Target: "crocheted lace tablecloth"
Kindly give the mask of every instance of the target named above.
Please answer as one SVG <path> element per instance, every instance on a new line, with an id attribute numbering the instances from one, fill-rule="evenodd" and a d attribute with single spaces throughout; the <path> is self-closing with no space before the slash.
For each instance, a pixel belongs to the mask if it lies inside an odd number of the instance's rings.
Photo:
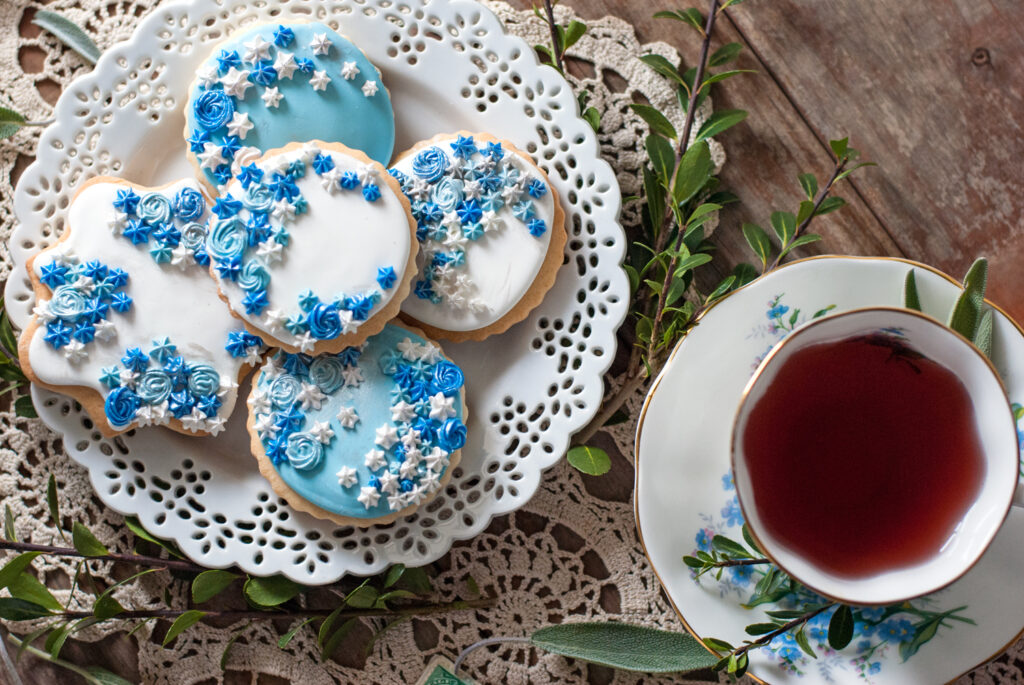
<path id="1" fill-rule="evenodd" d="M 224 682 L 219 658 L 230 638 L 243 628 L 227 659 L 228 670 L 271 675 L 305 683 L 414 683 L 435 653 L 453 657 L 463 648 L 485 636 L 520 636 L 562 619 L 615 619 L 675 630 L 681 629 L 637 540 L 629 493 L 608 494 L 599 484 L 588 491 L 581 476 L 563 462 L 547 473 L 535 498 L 520 512 L 496 519 L 482 535 L 458 545 L 437 565 L 443 569 L 435 582 L 442 600 L 466 594 L 471 581 L 500 595 L 496 608 L 413 620 L 393 627 L 377 642 L 360 670 L 331 661 L 319 665 L 317 644 L 310 630 L 301 631 L 284 651 L 275 646 L 282 628 L 267 621 L 217 628 L 200 623 L 177 639 L 172 649 L 162 649 L 150 639 L 150 625 L 135 633 L 141 681 L 167 683 Z M 677 52 L 666 43 L 639 44 L 631 25 L 613 17 L 587 21 L 590 30 L 572 51 L 584 77 L 571 79 L 593 93 L 589 103 L 602 113 L 600 140 L 604 156 L 614 166 L 624 196 L 638 195 L 644 123 L 627 107 L 638 95 L 672 115 L 673 123 L 680 127 L 683 118 L 666 83 L 641 63 L 637 56 L 654 51 L 677 61 Z M 121 516 L 99 504 L 84 472 L 63 453 L 60 439 L 39 422 L 0 412 L 0 499 L 12 507 L 21 539 L 47 543 L 51 538 L 44 496 L 48 475 L 53 472 L 62 488 L 61 506 L 66 519 L 86 521 L 101 540 L 113 549 L 129 549 L 132 539 Z M 0 105 L 14 108 L 32 120 L 47 120 L 59 89 L 91 66 L 50 36 L 30 25 L 31 13 L 45 3 L 26 0 L 4 0 L 0 18 Z M 466 667 L 480 683 L 634 683 L 691 682 L 678 678 L 622 674 L 514 646 L 472 655 Z M 64 14 L 86 28 L 102 49 L 128 37 L 137 22 L 157 4 L 154 0 L 57 0 L 44 6 Z M 34 153 L 39 129 L 27 128 L 0 144 L 0 278 L 6 278 L 12 266 L 5 245 L 15 222 L 11 201 L 15 181 Z M 116 590 L 121 603 L 138 608 L 163 606 L 166 588 L 173 607 L 186 607 L 189 586 L 162 573 L 149 575 Z M 1024 641 L 1017 641 L 1002 657 L 965 677 L 962 681 L 982 684 L 1024 681 Z M 516 11 L 502 1 L 489 3 L 510 30 L 532 44 L 548 42 L 546 28 L 530 11 Z M 634 421 L 610 428 L 601 443 L 631 459 Z M 74 572 L 73 564 L 42 557 L 36 563 L 54 587 Z M 117 631 L 116 623 L 105 623 L 76 634 L 77 639 L 96 640 Z M 638 207 L 632 202 L 624 207 L 622 219 L 628 231 L 638 221 Z M 629 401 L 630 416 L 637 417 L 642 394 Z M 111 569 L 99 564 L 97 576 L 113 583 Z M 724 151 L 715 143 L 712 151 L 718 166 L 724 163 Z M 563 22 L 575 13 L 560 5 L 556 12 Z M 617 469 L 629 468 L 617 458 Z M 67 590 L 54 593 L 66 600 Z"/>

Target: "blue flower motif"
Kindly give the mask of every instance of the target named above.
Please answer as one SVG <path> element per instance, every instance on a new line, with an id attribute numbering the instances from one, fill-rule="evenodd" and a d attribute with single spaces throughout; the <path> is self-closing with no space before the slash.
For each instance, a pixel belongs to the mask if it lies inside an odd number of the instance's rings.
<path id="1" fill-rule="evenodd" d="M 236 281 L 241 273 L 241 258 L 236 256 L 229 259 L 218 262 L 215 267 L 220 277 L 227 280 Z"/>
<path id="2" fill-rule="evenodd" d="M 369 317 L 370 311 L 373 305 L 373 300 L 367 296 L 361 295 L 350 298 L 347 308 L 352 314 L 354 320 L 363 321 Z"/>
<path id="3" fill-rule="evenodd" d="M 91 260 L 81 266 L 80 274 L 90 278 L 95 281 L 99 281 L 105 279 L 109 269 L 102 263 L 97 260 Z"/>
<path id="4" fill-rule="evenodd" d="M 532 179 L 527 186 L 527 191 L 531 198 L 541 198 L 547 193 L 547 187 L 543 182 L 538 179 Z"/>
<path id="5" fill-rule="evenodd" d="M 783 316 L 788 312 L 790 308 L 788 306 L 779 304 L 779 305 L 774 306 L 766 312 L 766 315 L 769 320 L 777 319 Z"/>
<path id="6" fill-rule="evenodd" d="M 529 220 L 527 225 L 528 231 L 535 237 L 541 237 L 547 230 L 546 224 L 543 220 L 536 218 Z"/>
<path id="7" fill-rule="evenodd" d="M 232 331 L 228 333 L 225 349 L 232 357 L 239 358 L 247 355 L 247 346 L 246 331 Z"/>
<path id="8" fill-rule="evenodd" d="M 110 388 L 114 388 L 120 385 L 119 367 L 115 366 L 101 368 L 100 382 Z"/>
<path id="9" fill-rule="evenodd" d="M 196 403 L 196 399 L 186 390 L 181 390 L 176 392 L 171 393 L 168 402 L 168 408 L 174 417 L 179 419 L 186 414 L 190 413 Z"/>
<path id="10" fill-rule="evenodd" d="M 392 266 L 378 267 L 376 280 L 381 287 L 386 290 L 394 286 L 394 285 L 397 280 L 397 276 L 393 267 Z"/>
<path id="11" fill-rule="evenodd" d="M 729 526 L 741 526 L 744 521 L 743 516 L 736 497 L 733 497 L 721 511 L 721 515 L 725 518 L 726 522 Z"/>
<path id="12" fill-rule="evenodd" d="M 711 541 L 712 536 L 709 533 L 707 529 L 701 529 L 697 531 L 695 542 L 698 549 L 702 551 L 710 551 Z"/>
<path id="13" fill-rule="evenodd" d="M 478 222 L 467 225 L 463 225 L 462 228 L 463 236 L 470 241 L 475 241 L 481 238 L 484 232 L 482 225 Z"/>
<path id="14" fill-rule="evenodd" d="M 315 64 L 312 59 L 306 58 L 298 58 L 296 61 L 297 66 L 300 71 L 307 74 L 312 73 L 315 69 Z"/>
<path id="15" fill-rule="evenodd" d="M 453 151 L 453 155 L 458 158 L 469 159 L 478 152 L 472 136 L 466 136 L 458 135 L 456 142 L 450 144 Z"/>
<path id="16" fill-rule="evenodd" d="M 266 290 L 254 290 L 246 293 L 241 302 L 245 308 L 246 314 L 253 315 L 258 315 L 270 304 L 267 295 Z"/>
<path id="17" fill-rule="evenodd" d="M 110 305 L 114 310 L 120 313 L 125 313 L 130 310 L 133 301 L 131 297 L 124 293 L 115 293 L 112 297 Z"/>
<path id="18" fill-rule="evenodd" d="M 414 292 L 415 296 L 421 299 L 432 299 L 433 293 L 430 282 L 426 280 L 417 280 L 414 286 Z"/>
<path id="19" fill-rule="evenodd" d="M 170 262 L 172 255 L 172 251 L 170 247 L 165 244 L 158 243 L 149 250 L 151 256 L 157 264 L 166 263 Z"/>
<path id="20" fill-rule="evenodd" d="M 472 224 L 478 222 L 482 217 L 482 210 L 477 200 L 473 199 L 460 202 L 456 208 L 456 213 L 459 219 L 462 224 Z"/>
<path id="21" fill-rule="evenodd" d="M 73 330 L 71 326 L 59 319 L 55 319 L 47 325 L 47 331 L 43 339 L 57 350 L 69 344 Z"/>
<path id="22" fill-rule="evenodd" d="M 155 226 L 152 237 L 158 241 L 172 247 L 176 247 L 179 243 L 181 238 L 181 232 L 175 227 L 173 223 L 162 223 Z"/>
<path id="23" fill-rule="evenodd" d="M 301 194 L 293 179 L 288 176 L 277 173 L 276 172 L 267 186 L 272 192 L 275 200 L 284 200 L 291 201 Z"/>
<path id="24" fill-rule="evenodd" d="M 306 316 L 296 314 L 291 316 L 286 320 L 284 325 L 287 330 L 294 335 L 299 335 L 307 330 Z"/>
<path id="25" fill-rule="evenodd" d="M 222 219 L 235 216 L 243 207 L 242 202 L 236 199 L 230 193 L 216 200 L 211 210 L 215 215 Z"/>
<path id="26" fill-rule="evenodd" d="M 135 347 L 127 349 L 121 360 L 122 365 L 132 371 L 140 372 L 147 368 L 149 361 L 148 356 L 138 347 Z"/>
<path id="27" fill-rule="evenodd" d="M 524 200 L 513 205 L 512 208 L 513 215 L 520 220 L 525 222 L 532 218 L 535 212 L 533 203 L 529 200 Z"/>
<path id="28" fill-rule="evenodd" d="M 211 134 L 207 131 L 198 128 L 193 131 L 191 137 L 187 140 L 191 152 L 196 153 L 204 152 L 206 142 L 211 142 Z"/>
<path id="29" fill-rule="evenodd" d="M 282 48 L 287 47 L 294 39 L 294 33 L 291 28 L 281 25 L 274 31 L 273 38 L 274 44 Z"/>
<path id="30" fill-rule="evenodd" d="M 81 321 L 75 325 L 72 335 L 73 338 L 84 344 L 87 344 L 93 340 L 95 336 L 95 328 L 89 321 Z"/>
<path id="31" fill-rule="evenodd" d="M 379 187 L 373 183 L 363 186 L 362 190 L 362 194 L 365 200 L 369 202 L 374 202 L 381 197 L 381 193 Z"/>
<path id="32" fill-rule="evenodd" d="M 264 175 L 264 171 L 259 168 L 253 162 L 247 165 L 242 167 L 237 177 L 243 188 L 244 189 L 248 189 L 251 183 L 260 181 Z"/>
<path id="33" fill-rule="evenodd" d="M 267 442 L 265 449 L 267 455 L 274 465 L 283 463 L 286 459 L 287 449 L 287 435 L 281 435 Z"/>
<path id="34" fill-rule="evenodd" d="M 732 566 L 730 569 L 734 582 L 741 585 L 746 585 L 752 580 L 754 571 L 752 566 Z"/>
<path id="35" fill-rule="evenodd" d="M 499 160 L 504 156 L 504 152 L 502 148 L 502 144 L 499 142 L 487 142 L 481 152 L 484 156 L 489 157 L 494 160 Z"/>
<path id="36" fill-rule="evenodd" d="M 231 169 L 229 165 L 225 163 L 220 165 L 212 172 L 219 185 L 225 184 L 231 180 Z"/>
<path id="37" fill-rule="evenodd" d="M 357 174 L 353 171 L 347 171 L 342 174 L 338 184 L 344 189 L 349 190 L 353 189 L 359 186 L 360 184 Z"/>
<path id="38" fill-rule="evenodd" d="M 868 671 L 869 675 L 874 675 L 881 671 L 881 663 L 876 661 L 871 663 L 868 667 Z"/>
<path id="39" fill-rule="evenodd" d="M 732 470 L 722 476 L 722 485 L 724 490 L 729 491 L 733 490 L 735 487 Z"/>
<path id="40" fill-rule="evenodd" d="M 862 618 L 867 621 L 874 622 L 881 620 L 885 613 L 886 609 L 885 607 L 877 606 L 871 606 L 869 607 L 863 607 L 858 610 Z"/>
<path id="41" fill-rule="evenodd" d="M 250 80 L 259 85 L 266 86 L 270 86 L 277 78 L 277 73 L 271 62 L 263 60 L 254 64 L 250 73 Z"/>
<path id="42" fill-rule="evenodd" d="M 148 243 L 151 227 L 138 219 L 131 219 L 123 230 L 123 235 L 131 241 L 133 245 Z"/>
<path id="43" fill-rule="evenodd" d="M 134 214 L 141 198 L 130 188 L 128 189 L 119 189 L 116 194 L 116 199 L 113 204 L 115 208 L 126 214 Z"/>
<path id="44" fill-rule="evenodd" d="M 214 394 L 201 396 L 199 399 L 196 406 L 209 418 L 216 416 L 219 409 L 223 402 Z"/>
<path id="45" fill-rule="evenodd" d="M 219 71 L 225 72 L 229 71 L 231 67 L 237 67 L 241 66 L 241 61 L 236 51 L 221 50 L 221 51 L 216 58 L 218 65 Z"/>
<path id="46" fill-rule="evenodd" d="M 226 160 L 232 160 L 235 154 L 241 147 L 241 140 L 236 136 L 223 136 L 221 144 L 220 153 Z"/>
<path id="47" fill-rule="evenodd" d="M 910 639 L 913 634 L 913 627 L 910 621 L 905 619 L 898 619 L 893 617 L 881 624 L 878 628 L 878 634 L 884 639 L 891 642 L 902 642 Z"/>
<path id="48" fill-rule="evenodd" d="M 218 129 L 226 124 L 231 120 L 234 113 L 234 101 L 222 90 L 211 90 L 203 92 L 193 103 L 193 114 L 197 123 L 204 129 L 211 131 Z"/>
<path id="49" fill-rule="evenodd" d="M 299 294 L 298 302 L 301 310 L 307 313 L 313 309 L 316 305 L 320 303 L 320 299 L 311 289 L 306 289 Z"/>
<path id="50" fill-rule="evenodd" d="M 52 289 L 65 284 L 67 279 L 68 271 L 68 267 L 52 261 L 50 264 L 41 266 L 41 279 L 43 283 Z"/>
<path id="51" fill-rule="evenodd" d="M 312 166 L 316 175 L 322 175 L 335 168 L 335 164 L 332 155 L 325 155 L 321 153 L 317 153 L 312 162 Z"/>

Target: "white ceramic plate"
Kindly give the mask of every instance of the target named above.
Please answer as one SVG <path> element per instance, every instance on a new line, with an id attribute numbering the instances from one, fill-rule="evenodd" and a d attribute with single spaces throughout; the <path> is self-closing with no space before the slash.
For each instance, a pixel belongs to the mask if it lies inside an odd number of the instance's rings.
<path id="1" fill-rule="evenodd" d="M 9 244 L 16 268 L 6 287 L 7 306 L 16 325 L 25 326 L 34 300 L 22 267 L 28 257 L 60 236 L 67 204 L 82 180 L 105 173 L 152 185 L 194 174 L 184 155 L 182 107 L 196 67 L 224 37 L 241 28 L 265 22 L 319 20 L 353 39 L 381 69 L 396 112 L 397 152 L 438 133 L 462 129 L 488 131 L 531 153 L 548 173 L 567 211 L 566 261 L 543 303 L 526 321 L 482 343 L 445 345 L 445 351 L 466 369 L 471 437 L 450 486 L 417 514 L 390 525 L 367 529 L 341 528 L 293 511 L 268 488 L 249 453 L 242 412 L 236 412 L 226 433 L 216 438 L 190 438 L 162 430 L 143 430 L 114 441 L 102 439 L 87 418 L 69 399 L 34 387 L 33 395 L 42 420 L 61 433 L 70 456 L 87 467 L 98 496 L 115 510 L 136 515 L 151 533 L 175 540 L 189 557 L 208 567 L 238 566 L 253 574 L 281 573 L 306 584 L 329 583 L 346 573 L 371 574 L 397 561 L 416 567 L 442 556 L 455 540 L 473 537 L 496 515 L 521 507 L 534 494 L 543 470 L 563 456 L 570 435 L 594 416 L 603 394 L 602 376 L 615 354 L 615 331 L 627 312 L 628 283 L 620 266 L 625 239 L 618 221 L 620 195 L 612 168 L 601 159 L 594 132 L 579 116 L 571 87 L 552 69 L 540 66 L 526 42 L 508 35 L 493 14 L 472 1 L 383 0 L 198 0 L 163 4 L 142 21 L 130 40 L 106 51 L 93 72 L 70 85 L 55 107 L 56 123 L 41 136 L 37 159 L 18 183 L 14 207 L 21 222 Z"/>
<path id="2" fill-rule="evenodd" d="M 637 431 L 635 508 L 638 528 L 650 560 L 679 616 L 693 635 L 723 639 L 738 646 L 745 638 L 744 626 L 765 620 L 764 611 L 781 607 L 742 608 L 759 576 L 754 567 L 727 569 L 720 582 L 707 575 L 697 582 L 680 558 L 704 546 L 715 533 L 740 539 L 741 516 L 729 470 L 729 443 L 732 421 L 744 386 L 762 357 L 791 330 L 823 310 L 838 311 L 871 305 L 902 305 L 903 281 L 908 270 L 914 266 L 924 311 L 943 319 L 961 290 L 953 279 L 922 265 L 895 259 L 826 257 L 792 263 L 736 292 L 714 307 L 677 347 L 648 395 Z M 1020 575 L 1024 567 L 1024 511 L 1014 509 L 988 551 L 971 571 L 947 589 L 912 602 L 907 610 L 887 616 L 877 609 L 856 610 L 856 634 L 851 644 L 839 653 L 827 647 L 828 614 L 811 624 L 807 635 L 820 657 L 816 661 L 802 654 L 790 636 L 775 639 L 771 648 L 752 652 L 750 674 L 771 683 L 867 683 L 910 685 L 946 682 L 999 654 L 1024 628 L 1024 591 L 1020 591 Z M 994 361 L 1014 402 L 1024 402 L 1024 332 L 1000 312 L 995 321 Z M 975 622 L 948 619 L 929 640 L 918 639 L 919 651 L 908 653 L 930 617 L 959 607 L 955 615 Z M 1024 417 L 1017 426 L 1024 447 Z"/>

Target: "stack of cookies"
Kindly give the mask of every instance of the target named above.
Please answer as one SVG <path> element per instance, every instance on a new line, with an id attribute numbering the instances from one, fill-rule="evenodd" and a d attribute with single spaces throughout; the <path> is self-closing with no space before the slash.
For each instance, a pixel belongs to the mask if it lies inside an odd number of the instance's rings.
<path id="1" fill-rule="evenodd" d="M 194 436 L 217 436 L 235 409 L 239 385 L 254 371 L 246 407 L 253 454 L 273 488 L 295 508 L 346 525 L 370 526 L 407 515 L 432 498 L 449 480 L 466 441 L 466 385 L 472 385 L 435 340 L 483 340 L 522 320 L 552 286 L 566 239 L 563 211 L 545 173 L 512 144 L 483 132 L 442 133 L 394 157 L 394 112 L 381 73 L 353 43 L 319 22 L 251 27 L 225 41 L 200 65 L 185 107 L 185 144 L 197 174 L 154 189 L 109 176 L 84 182 L 70 206 L 62 239 L 27 262 L 37 301 L 18 347 L 22 365 L 33 382 L 78 399 L 104 436 L 155 425 Z"/>

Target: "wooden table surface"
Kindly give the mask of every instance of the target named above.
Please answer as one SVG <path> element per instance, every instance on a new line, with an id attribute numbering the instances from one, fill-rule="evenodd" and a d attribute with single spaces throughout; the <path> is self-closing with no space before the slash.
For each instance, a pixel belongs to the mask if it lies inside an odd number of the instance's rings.
<path id="1" fill-rule="evenodd" d="M 715 86 L 715 107 L 747 109 L 751 117 L 719 138 L 729 155 L 721 179 L 742 201 L 724 211 L 714 241 L 721 247 L 714 263 L 724 273 L 735 263 L 752 259 L 738 228 L 744 220 L 766 225 L 771 210 L 794 208 L 800 197 L 797 173 L 812 171 L 822 177 L 831 169 L 827 140 L 850 135 L 851 144 L 880 166 L 860 172 L 840 192 L 849 207 L 815 221 L 824 241 L 797 254 L 831 253 L 901 256 L 926 262 L 959 277 L 978 255 L 990 259 L 989 297 L 1018 320 L 1024 320 L 1024 198 L 1017 190 L 1024 173 L 1024 4 L 1017 0 L 871 0 L 752 0 L 729 10 L 716 29 L 718 42 L 739 41 L 747 46 L 737 66 L 759 72 Z M 650 18 L 655 11 L 689 6 L 654 0 L 567 0 L 583 18 L 616 14 L 634 25 L 641 43 L 661 39 L 677 47 L 690 64 L 697 58 L 696 33 L 675 23 Z M 137 674 L 131 642 L 114 637 L 95 645 L 67 645 L 64 656 L 76 661 L 103 665 L 130 678 Z M 612 472 L 599 479 L 586 478 L 590 492 L 609 499 L 628 499 L 633 483 L 628 461 L 615 454 Z M 25 683 L 70 682 L 69 675 L 25 658 L 19 667 Z M 252 682 L 247 674 L 230 673 L 228 682 Z M 531 0 L 511 0 L 513 5 L 528 9 Z M 279 683 L 277 678 L 258 678 L 258 683 Z"/>

